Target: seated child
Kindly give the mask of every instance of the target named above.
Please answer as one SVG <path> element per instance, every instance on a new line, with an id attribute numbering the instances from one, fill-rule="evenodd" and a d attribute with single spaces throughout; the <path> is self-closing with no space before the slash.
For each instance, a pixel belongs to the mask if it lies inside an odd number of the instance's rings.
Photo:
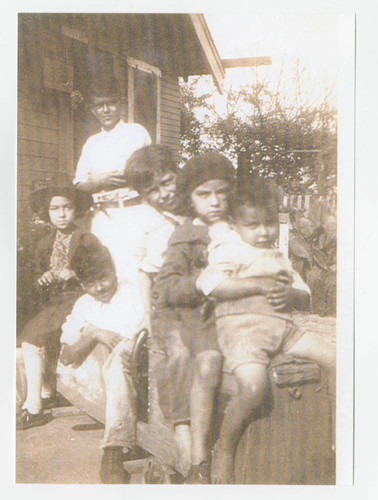
<path id="1" fill-rule="evenodd" d="M 58 370 L 60 381 L 72 390 L 71 402 L 80 407 L 80 396 L 89 404 L 99 402 L 105 396 L 105 431 L 102 445 L 104 449 L 100 474 L 103 483 L 123 483 L 127 480 L 123 465 L 123 448 L 133 449 L 135 445 L 136 431 L 135 391 L 130 372 L 130 357 L 133 351 L 138 327 L 145 315 L 140 299 L 133 288 L 118 284 L 114 265 L 108 249 L 102 245 L 94 235 L 88 234 L 82 236 L 70 263 L 86 293 L 78 299 L 62 328 L 60 364 Z M 105 395 L 102 390 L 105 385 Z"/>
<path id="2" fill-rule="evenodd" d="M 182 361 L 178 369 L 181 376 L 179 384 L 172 376 L 170 383 L 168 375 L 165 387 L 161 388 L 160 399 L 165 416 L 175 425 L 176 431 L 182 432 L 182 438 L 178 437 L 182 452 L 187 455 L 191 448 L 191 468 L 187 479 L 188 483 L 210 483 L 211 429 L 213 418 L 213 408 L 215 392 L 219 384 L 221 372 L 222 358 L 216 338 L 215 323 L 211 305 L 204 295 L 197 290 L 195 284 L 197 277 L 207 264 L 207 247 L 209 240 L 207 225 L 228 218 L 228 200 L 234 180 L 234 168 L 227 158 L 214 152 L 194 156 L 186 164 L 179 174 L 179 192 L 183 206 L 190 215 L 181 226 L 177 227 L 170 240 L 165 261 L 157 276 L 154 291 L 157 297 L 155 313 L 156 317 L 156 328 L 165 340 L 166 350 L 166 363 L 174 365 L 176 360 L 175 355 L 170 350 L 172 332 L 181 337 L 181 342 L 189 351 L 194 361 L 194 369 Z M 191 440 L 188 439 L 189 421 Z"/>
<path id="3" fill-rule="evenodd" d="M 218 341 L 225 359 L 224 370 L 233 373 L 238 386 L 238 394 L 234 394 L 221 426 L 218 444 L 219 460 L 213 479 L 217 483 L 229 484 L 233 482 L 234 457 L 238 443 L 255 410 L 261 405 L 268 383 L 268 366 L 273 356 L 280 352 L 311 358 L 327 369 L 334 369 L 334 354 L 329 345 L 323 344 L 295 326 L 289 310 L 309 308 L 310 292 L 298 274 L 294 271 L 290 262 L 275 246 L 278 235 L 278 205 L 274 187 L 262 178 L 252 177 L 251 182 L 241 186 L 236 197 L 233 225 L 226 222 L 213 224 L 209 230 L 211 242 L 208 248 L 209 264 L 197 281 L 197 286 L 206 294 L 217 300 L 215 311 Z"/>
<path id="4" fill-rule="evenodd" d="M 53 225 L 53 232 L 38 242 L 35 252 L 35 266 L 36 286 L 40 295 L 40 307 L 38 312 L 26 325 L 21 334 L 21 343 L 27 383 L 27 396 L 17 420 L 17 429 L 24 429 L 45 424 L 49 419 L 49 415 L 44 413 L 43 408 L 48 406 L 54 398 L 53 391 L 54 380 L 48 383 L 45 379 L 47 365 L 51 365 L 53 378 L 59 349 L 59 340 L 61 333 L 61 327 L 78 296 L 82 294 L 82 290 L 74 272 L 68 263 L 82 232 L 75 224 L 75 218 L 90 206 L 90 196 L 76 191 L 68 179 L 62 179 L 56 184 L 34 192 L 31 199 L 34 210 L 40 213 L 40 217 Z"/>
<path id="5" fill-rule="evenodd" d="M 127 360 L 135 342 L 135 335 L 142 327 L 149 328 L 150 289 L 152 278 L 161 265 L 169 237 L 181 219 L 175 213 L 177 208 L 176 187 L 176 167 L 169 149 L 165 146 L 146 146 L 136 151 L 129 159 L 126 170 L 129 184 L 141 194 L 142 204 L 125 210 L 123 215 L 129 217 L 132 213 L 140 226 L 138 232 L 134 232 L 134 249 L 132 266 L 127 267 L 118 259 L 118 268 L 123 271 L 123 280 L 118 282 L 118 291 L 109 302 L 100 297 L 96 297 L 101 314 L 95 315 L 92 308 L 87 308 L 88 301 L 94 303 L 94 295 L 85 280 L 97 282 L 102 277 L 97 274 L 106 264 L 109 273 L 116 279 L 115 268 L 108 265 L 112 260 L 107 250 L 94 240 L 98 247 L 102 251 L 94 249 L 87 254 L 92 256 L 93 263 L 85 273 L 83 287 L 89 294 L 75 305 L 72 313 L 63 328 L 62 342 L 68 343 L 67 330 L 75 329 L 73 340 L 77 339 L 78 332 L 83 322 L 92 323 L 96 326 L 118 333 L 131 339 L 126 353 L 122 352 L 122 357 Z M 135 443 L 135 411 L 131 402 L 132 394 L 126 390 L 131 384 L 130 373 L 123 373 L 127 383 L 121 377 L 120 388 L 124 387 L 120 394 L 112 391 L 112 400 L 106 399 L 101 384 L 102 377 L 108 377 L 108 361 L 101 358 L 98 347 L 76 368 L 68 370 L 60 366 L 60 385 L 64 385 L 63 395 L 96 418 L 106 423 L 101 478 L 103 482 L 124 482 L 126 479 L 122 464 L 122 448 L 132 448 Z M 71 364 L 75 361 L 66 345 L 62 352 L 61 361 L 65 364 Z M 120 415 L 114 415 L 114 408 L 123 397 L 124 404 L 119 403 Z M 119 238 L 130 238 L 129 234 L 118 234 Z M 117 418 L 123 422 L 117 431 Z M 114 382 L 105 378 L 106 385 Z M 96 265 L 96 254 L 101 257 Z M 121 350 L 122 342 L 116 349 Z M 115 322 L 112 327 L 111 316 Z M 119 370 L 118 364 L 113 370 Z M 106 405 L 106 416 L 103 409 Z M 76 321 L 78 315 L 81 321 Z M 101 369 L 102 364 L 106 370 Z"/>
<path id="6" fill-rule="evenodd" d="M 140 210 L 150 209 L 146 213 L 150 226 L 153 221 L 154 227 L 146 234 L 144 255 L 139 267 L 139 278 L 141 287 L 142 297 L 146 310 L 152 311 L 152 326 L 145 324 L 152 334 L 152 349 L 155 353 L 154 359 L 156 363 L 154 367 L 157 383 L 159 402 L 165 416 L 171 421 L 171 407 L 176 407 L 180 413 L 177 419 L 173 419 L 175 423 L 175 439 L 178 451 L 178 457 L 181 469 L 185 469 L 190 462 L 189 433 L 186 423 L 189 418 L 188 411 L 180 412 L 180 403 L 183 398 L 175 399 L 176 388 L 180 387 L 181 393 L 189 393 L 189 388 L 185 389 L 190 383 L 190 377 L 192 361 L 188 350 L 182 341 L 179 333 L 172 322 L 168 325 L 163 324 L 157 312 L 156 293 L 151 293 L 155 280 L 155 276 L 163 264 L 169 238 L 176 228 L 182 223 L 184 218 L 179 215 L 179 210 L 177 194 L 177 167 L 170 150 L 167 146 L 154 145 L 141 148 L 134 153 L 128 161 L 125 170 L 126 182 L 141 195 L 142 203 Z"/>

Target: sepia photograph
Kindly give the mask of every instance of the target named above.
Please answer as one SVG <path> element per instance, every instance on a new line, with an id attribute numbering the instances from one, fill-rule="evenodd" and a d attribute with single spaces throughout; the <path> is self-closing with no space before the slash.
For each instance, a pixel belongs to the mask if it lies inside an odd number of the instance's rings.
<path id="1" fill-rule="evenodd" d="M 339 412 L 339 360 L 353 339 L 343 338 L 343 351 L 339 351 L 338 251 L 339 135 L 341 61 L 354 42 L 352 29 L 343 55 L 339 41 L 346 17 L 336 13 L 295 13 L 51 12 L 42 12 L 18 12 L 17 17 L 17 250 L 15 390 L 15 483 L 22 484 L 299 485 L 337 485 L 343 475 L 339 466 L 353 439 L 351 411 Z M 341 361 L 353 378 L 351 355 Z M 354 395 L 347 376 L 343 387 L 352 399 Z M 353 462 L 352 450 L 346 461 Z"/>

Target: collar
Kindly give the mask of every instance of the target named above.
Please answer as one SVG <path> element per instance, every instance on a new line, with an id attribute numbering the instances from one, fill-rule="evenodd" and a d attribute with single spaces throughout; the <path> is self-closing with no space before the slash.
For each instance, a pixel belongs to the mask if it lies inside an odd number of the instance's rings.
<path id="1" fill-rule="evenodd" d="M 172 236 L 170 242 L 171 246 L 173 244 L 187 243 L 200 242 L 206 245 L 210 244 L 210 240 L 208 234 L 208 227 L 204 224 L 200 222 L 196 225 L 190 218 L 185 218 L 182 224 L 176 227 L 175 231 Z"/>
<path id="2" fill-rule="evenodd" d="M 101 128 L 101 132 L 100 132 L 104 137 L 108 137 L 110 135 L 117 134 L 120 129 L 125 125 L 125 123 L 121 118 L 120 120 L 111 130 L 107 131 L 103 128 Z"/>

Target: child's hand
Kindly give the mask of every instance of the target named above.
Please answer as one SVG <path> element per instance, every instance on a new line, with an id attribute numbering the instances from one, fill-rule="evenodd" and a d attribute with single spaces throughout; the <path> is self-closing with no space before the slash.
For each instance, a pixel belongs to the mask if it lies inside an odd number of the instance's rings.
<path id="1" fill-rule="evenodd" d="M 51 284 L 56 280 L 52 271 L 46 271 L 37 281 L 37 283 L 41 286 L 47 286 Z"/>
<path id="2" fill-rule="evenodd" d="M 268 303 L 272 305 L 274 309 L 278 311 L 286 309 L 288 305 L 289 298 L 289 294 L 291 289 L 292 281 L 291 275 L 283 271 L 278 273 L 275 280 L 275 284 L 271 290 L 266 295 Z"/>
<path id="3" fill-rule="evenodd" d="M 276 288 L 277 284 L 277 283 L 275 278 L 259 278 L 258 280 L 258 284 L 259 294 L 267 296 Z"/>
<path id="4" fill-rule="evenodd" d="M 111 352 L 114 349 L 123 338 L 118 334 L 114 332 L 106 330 L 99 328 L 97 328 L 93 330 L 93 335 L 97 342 L 102 344 L 108 348 Z"/>
<path id="5" fill-rule="evenodd" d="M 58 275 L 58 279 L 62 281 L 68 281 L 68 280 L 76 278 L 76 275 L 74 271 L 70 269 L 64 269 L 60 271 Z"/>

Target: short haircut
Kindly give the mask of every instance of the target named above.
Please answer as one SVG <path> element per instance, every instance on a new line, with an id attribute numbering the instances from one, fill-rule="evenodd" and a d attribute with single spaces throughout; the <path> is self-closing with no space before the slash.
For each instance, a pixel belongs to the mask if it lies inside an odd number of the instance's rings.
<path id="1" fill-rule="evenodd" d="M 92 100 L 97 97 L 114 97 L 120 100 L 120 94 L 118 84 L 115 78 L 107 74 L 102 74 L 101 77 L 98 74 L 97 78 L 93 79 L 91 83 L 89 88 L 88 93 L 89 102 L 92 103 Z"/>
<path id="2" fill-rule="evenodd" d="M 162 176 L 169 171 L 176 173 L 177 171 L 177 165 L 174 159 L 171 151 L 169 147 L 164 145 L 152 145 L 148 146 L 145 146 L 135 151 L 126 163 L 124 174 L 128 184 L 139 193 L 150 186 L 156 176 Z"/>
<path id="3" fill-rule="evenodd" d="M 232 199 L 235 177 L 235 170 L 229 159 L 222 154 L 214 151 L 198 154 L 189 159 L 179 172 L 178 181 L 178 194 L 181 213 L 191 216 L 195 216 L 191 205 L 191 196 L 194 190 L 201 185 L 211 180 L 216 179 L 226 181 L 229 185 L 229 199 Z"/>
<path id="4" fill-rule="evenodd" d="M 232 210 L 234 216 L 237 216 L 240 210 L 240 207 L 245 206 L 262 209 L 274 219 L 278 219 L 278 215 L 280 203 L 278 187 L 274 180 L 266 178 L 256 174 L 252 174 L 247 178 L 243 178 L 243 182 L 239 184 L 236 195 L 233 201 Z"/>
<path id="5" fill-rule="evenodd" d="M 82 234 L 70 260 L 71 267 L 76 274 L 79 281 L 84 282 L 88 281 L 90 279 L 95 279 L 107 271 L 115 271 L 113 260 L 109 251 L 98 239 L 98 238 L 91 234 Z"/>

